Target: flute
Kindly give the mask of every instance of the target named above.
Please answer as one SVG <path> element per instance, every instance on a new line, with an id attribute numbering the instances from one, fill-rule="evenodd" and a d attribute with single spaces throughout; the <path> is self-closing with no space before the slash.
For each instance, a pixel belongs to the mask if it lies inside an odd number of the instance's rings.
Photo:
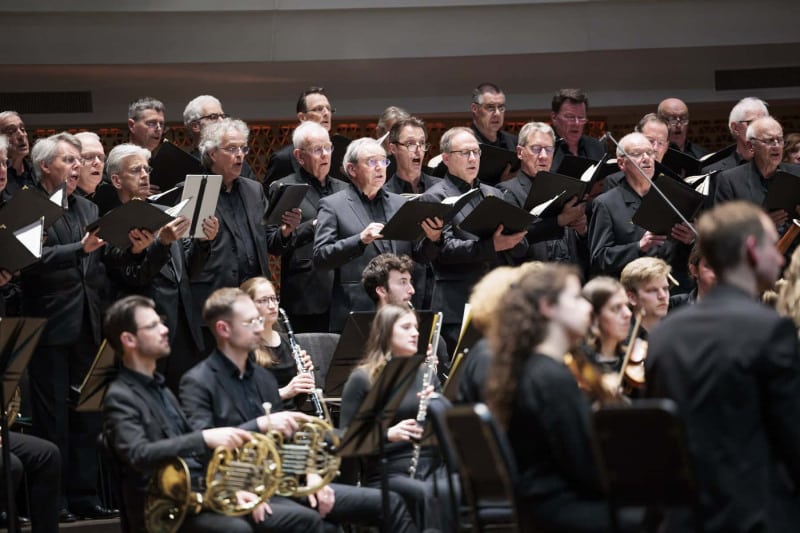
<path id="1" fill-rule="evenodd" d="M 279 315 L 286 331 L 289 342 L 290 348 L 296 364 L 298 373 L 304 373 L 313 374 L 311 370 L 306 369 L 302 359 L 301 348 L 297 342 L 287 314 L 283 308 L 279 308 Z M 318 394 L 316 388 L 310 393 L 310 398 L 313 405 L 316 416 L 321 419 L 325 419 L 325 412 Z"/>
<path id="2" fill-rule="evenodd" d="M 431 336 L 431 343 L 432 351 L 425 363 L 426 367 L 423 376 L 422 388 L 416 421 L 420 428 L 424 426 L 426 420 L 429 395 L 424 393 L 436 375 L 437 350 L 441 333 L 443 314 L 440 312 L 434 315 L 434 324 Z M 415 477 L 421 451 L 421 446 L 419 442 L 414 442 L 411 462 L 409 468 L 409 475 L 412 479 Z"/>

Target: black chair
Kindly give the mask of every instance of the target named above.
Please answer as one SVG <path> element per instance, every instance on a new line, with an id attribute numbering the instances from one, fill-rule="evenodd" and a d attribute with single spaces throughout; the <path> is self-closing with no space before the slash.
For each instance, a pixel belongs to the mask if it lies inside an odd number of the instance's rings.
<path id="1" fill-rule="evenodd" d="M 469 506 L 462 504 L 462 493 L 460 489 L 460 462 L 446 424 L 445 415 L 448 410 L 452 408 L 451 402 L 444 396 L 435 396 L 429 399 L 427 418 L 430 425 L 438 442 L 438 449 L 444 464 L 447 476 L 446 481 L 448 497 L 449 515 L 451 517 L 452 531 L 457 531 L 468 528 L 471 515 Z"/>
<path id="2" fill-rule="evenodd" d="M 518 531 L 518 516 L 515 499 L 516 467 L 513 455 L 505 435 L 500 429 L 486 405 L 482 404 L 454 406 L 443 414 L 450 437 L 450 442 L 456 452 L 460 469 L 461 489 L 468 504 L 473 531 Z"/>
<path id="3" fill-rule="evenodd" d="M 301 348 L 305 349 L 311 358 L 315 368 L 315 380 L 318 387 L 322 387 L 325 383 L 330 366 L 331 360 L 339 340 L 340 335 L 335 333 L 321 333 L 314 332 L 310 333 L 299 333 L 295 335 L 297 342 Z"/>
<path id="4" fill-rule="evenodd" d="M 608 495 L 610 519 L 614 531 L 618 531 L 619 507 L 642 506 L 658 510 L 668 507 L 687 507 L 694 515 L 695 531 L 702 531 L 702 524 L 697 487 L 688 452 L 685 430 L 676 403 L 667 399 L 636 400 L 630 405 L 615 405 L 603 407 L 593 414 L 594 446 L 599 468 Z"/>
<path id="5" fill-rule="evenodd" d="M 126 515 L 126 507 L 122 495 L 121 483 L 122 483 L 121 463 L 111 445 L 108 434 L 103 430 L 98 436 L 97 443 L 98 453 L 100 460 L 101 470 L 105 472 L 104 477 L 108 478 L 111 495 L 120 512 L 120 528 L 122 533 L 126 533 L 130 531 L 130 527 Z"/>

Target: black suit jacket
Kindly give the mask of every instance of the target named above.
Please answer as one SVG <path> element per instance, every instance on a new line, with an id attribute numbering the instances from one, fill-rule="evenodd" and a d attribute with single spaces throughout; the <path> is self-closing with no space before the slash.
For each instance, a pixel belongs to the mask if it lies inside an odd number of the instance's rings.
<path id="1" fill-rule="evenodd" d="M 143 513 L 145 492 L 147 481 L 163 461 L 177 457 L 192 457 L 202 464 L 206 462 L 208 450 L 200 431 L 192 432 L 181 412 L 180 406 L 169 390 L 164 391 L 181 418 L 177 421 L 184 432 L 176 435 L 172 429 L 165 408 L 156 401 L 141 382 L 133 377 L 129 371 L 122 370 L 109 387 L 103 405 L 104 427 L 117 460 L 122 463 L 121 480 L 124 509 L 131 531 L 145 531 Z"/>
<path id="2" fill-rule="evenodd" d="M 766 198 L 766 191 L 761 182 L 762 177 L 753 160 L 751 161 L 719 173 L 716 177 L 716 186 L 714 204 L 732 200 L 746 200 L 761 206 Z M 788 163 L 782 163 L 778 166 L 778 170 L 800 176 L 800 165 Z"/>
<path id="3" fill-rule="evenodd" d="M 300 168 L 299 164 L 293 155 L 294 146 L 290 144 L 274 152 L 270 155 L 264 179 L 264 183 L 268 185 L 291 174 L 298 172 Z"/>
<path id="4" fill-rule="evenodd" d="M 632 223 L 631 218 L 641 204 L 642 199 L 624 179 L 618 186 L 598 196 L 593 203 L 593 211 L 589 226 L 589 245 L 592 273 L 618 277 L 625 265 L 638 257 L 649 256 L 659 257 L 671 264 L 675 245 L 669 239 L 661 246 L 642 252 L 639 247 L 639 241 L 645 232 L 644 228 Z"/>
<path id="5" fill-rule="evenodd" d="M 316 269 L 335 271 L 330 322 L 330 331 L 341 332 L 349 311 L 366 311 L 374 309 L 374 305 L 361 284 L 362 272 L 371 259 L 382 253 L 406 254 L 422 262 L 428 261 L 435 248 L 426 238 L 415 246 L 410 242 L 377 239 L 367 246 L 361 242 L 360 233 L 372 220 L 355 186 L 349 186 L 342 191 L 321 200 L 319 205 L 318 220 L 313 249 L 313 262 Z M 407 199 L 393 193 L 381 191 L 384 211 L 388 221 Z M 419 280 L 415 280 L 415 289 L 419 290 Z"/>
<path id="6" fill-rule="evenodd" d="M 314 178 L 301 169 L 298 173 L 292 174 L 273 183 L 269 188 L 271 203 L 279 186 L 286 184 L 310 184 L 309 189 L 299 207 L 302 212 L 302 223 L 297 227 L 294 241 L 285 250 L 281 259 L 281 287 L 282 305 L 290 315 L 322 314 L 328 310 L 331 304 L 334 275 L 332 271 L 315 269 L 313 265 L 313 246 L 315 231 L 314 222 L 317 218 L 321 196 L 319 192 L 309 180 Z M 332 195 L 347 188 L 347 183 L 328 176 Z"/>
<path id="7" fill-rule="evenodd" d="M 401 179 L 395 172 L 386 182 L 384 186 L 384 190 L 397 194 L 409 194 L 413 193 L 409 184 Z M 423 190 L 427 191 L 437 183 L 441 181 L 441 178 L 428 175 L 423 172 L 420 177 L 420 181 L 423 186 Z"/>
<path id="8" fill-rule="evenodd" d="M 650 333 L 646 364 L 646 396 L 671 398 L 676 401 L 686 426 L 689 449 L 700 489 L 704 532 L 797 531 L 800 526 L 800 499 L 796 489 L 800 482 L 800 373 L 797 329 L 791 320 L 779 316 L 736 287 L 721 282 L 702 301 L 672 313 Z M 690 517 L 675 513 L 670 516 L 670 531 L 692 530 Z"/>
<path id="9" fill-rule="evenodd" d="M 435 279 L 431 308 L 444 314 L 443 324 L 460 324 L 463 317 L 463 308 L 468 298 L 473 285 L 486 273 L 493 268 L 502 264 L 512 264 L 515 259 L 523 257 L 528 246 L 527 240 L 523 239 L 512 252 L 495 252 L 492 237 L 481 239 L 460 229 L 457 225 L 471 213 L 484 197 L 493 196 L 504 198 L 504 192 L 485 184 L 480 184 L 481 195 L 477 195 L 470 203 L 462 208 L 444 228 L 440 250 L 432 261 Z M 447 174 L 445 178 L 420 198 L 425 201 L 441 201 L 445 198 L 463 194 L 455 177 Z"/>
<path id="10" fill-rule="evenodd" d="M 606 149 L 603 143 L 592 137 L 586 135 L 582 135 L 579 141 L 578 148 L 578 156 L 598 161 L 606 154 Z M 557 171 L 565 155 L 570 154 L 567 143 L 560 137 L 556 142 L 554 156 L 551 168 Z"/>
<path id="11" fill-rule="evenodd" d="M 191 280 L 194 300 L 198 305 L 202 305 L 210 294 L 218 288 L 239 286 L 238 262 L 235 251 L 235 240 L 232 232 L 236 221 L 224 214 L 218 207 L 215 213 L 220 223 L 218 234 L 212 242 L 208 258 L 202 271 Z M 261 275 L 270 279 L 268 254 L 280 255 L 292 239 L 283 240 L 278 226 L 266 226 L 263 221 L 268 205 L 262 185 L 250 179 L 239 177 L 236 182 L 235 190 L 242 200 L 248 222 L 249 234 L 253 237 L 255 249 Z"/>

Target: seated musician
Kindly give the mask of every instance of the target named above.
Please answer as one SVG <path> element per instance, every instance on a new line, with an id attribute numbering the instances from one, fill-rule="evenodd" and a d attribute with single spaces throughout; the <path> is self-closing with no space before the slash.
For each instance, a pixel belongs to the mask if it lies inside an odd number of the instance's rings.
<path id="1" fill-rule="evenodd" d="M 278 384 L 270 372 L 252 362 L 250 355 L 260 344 L 264 320 L 250 297 L 239 288 L 224 288 L 214 292 L 204 304 L 203 318 L 215 337 L 216 347 L 206 359 L 187 372 L 181 380 L 180 397 L 192 427 L 199 430 L 219 425 L 231 425 L 252 431 L 264 431 L 277 427 L 287 438 L 309 417 L 293 411 L 282 411 Z M 343 523 L 350 523 L 369 526 L 381 524 L 381 495 L 379 490 L 332 484 L 322 488 L 308 497 L 310 508 L 294 499 L 274 495 L 270 500 L 272 512 L 263 523 L 270 531 L 316 531 Z M 390 507 L 392 531 L 417 531 L 400 496 L 390 494 Z M 264 415 L 264 402 L 270 402 L 278 412 Z"/>
<path id="2" fill-rule="evenodd" d="M 155 371 L 157 360 L 169 355 L 168 330 L 157 314 L 153 300 L 139 296 L 129 296 L 115 302 L 106 312 L 104 323 L 106 337 L 122 362 L 118 375 L 110 385 L 104 400 L 103 411 L 104 426 L 112 452 L 120 464 L 121 509 L 124 530 L 140 532 L 145 530 L 145 499 L 147 483 L 162 463 L 177 456 L 183 458 L 189 468 L 193 491 L 202 489 L 209 451 L 221 446 L 232 449 L 251 439 L 249 432 L 238 428 L 227 427 L 193 431 L 184 417 L 177 400 L 165 385 L 163 377 Z M 251 532 L 254 525 L 265 517 L 269 507 L 263 503 L 257 506 L 250 517 L 230 517 L 210 512 L 186 515 L 181 531 L 206 532 Z"/>
<path id="3" fill-rule="evenodd" d="M 416 421 L 420 400 L 420 392 L 429 394 L 431 389 L 423 390 L 424 374 L 427 366 L 423 364 L 400 404 L 385 436 L 385 456 L 388 464 L 381 465 L 377 457 L 371 457 L 362 462 L 362 486 L 380 487 L 381 468 L 385 469 L 390 489 L 401 494 L 421 529 L 442 527 L 440 513 L 436 504 L 431 479 L 436 473 L 438 462 L 433 450 L 427 447 L 421 449 L 414 479 L 408 475 L 413 453 L 412 441 L 421 438 L 423 431 Z M 416 313 L 407 307 L 388 304 L 379 309 L 374 319 L 367 343 L 365 356 L 347 380 L 343 389 L 340 423 L 342 429 L 346 429 L 357 413 L 367 394 L 390 357 L 411 357 L 418 352 L 418 329 Z M 437 379 L 432 379 L 430 383 L 434 391 L 438 389 Z"/>
<path id="4" fill-rule="evenodd" d="M 609 277 L 602 276 L 591 279 L 583 288 L 583 296 L 592 306 L 592 322 L 587 339 L 587 354 L 596 365 L 604 372 L 619 372 L 625 350 L 625 342 L 628 337 L 631 321 L 632 313 L 629 307 L 629 299 L 626 290 L 618 280 Z"/>
<path id="5" fill-rule="evenodd" d="M 575 270 L 566 266 L 548 264 L 521 279 L 500 305 L 499 312 L 504 319 L 495 323 L 490 336 L 495 359 L 490 369 L 487 396 L 490 408 L 501 425 L 506 429 L 519 471 L 518 508 L 523 531 L 609 532 L 609 516 L 592 450 L 590 432 L 591 404 L 564 362 L 564 354 L 575 348 L 586 333 L 590 324 L 591 305 L 581 296 L 580 282 Z M 627 515 L 622 521 L 623 530 L 631 530 Z"/>
<path id="6" fill-rule="evenodd" d="M 648 334 L 660 320 L 666 316 L 669 308 L 669 276 L 671 268 L 665 261 L 657 258 L 643 257 L 628 263 L 622 270 L 620 281 L 627 293 L 634 317 L 638 314 L 642 314 L 641 327 L 637 337 L 646 340 Z"/>

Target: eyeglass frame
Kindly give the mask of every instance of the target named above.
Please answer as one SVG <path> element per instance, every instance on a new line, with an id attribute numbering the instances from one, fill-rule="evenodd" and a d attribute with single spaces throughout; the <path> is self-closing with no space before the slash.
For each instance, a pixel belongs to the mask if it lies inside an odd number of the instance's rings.
<path id="1" fill-rule="evenodd" d="M 334 151 L 335 146 L 331 144 L 326 146 L 318 146 L 312 149 L 304 148 L 300 148 L 301 151 L 311 154 L 316 157 L 319 157 L 326 154 L 331 155 Z"/>
<path id="2" fill-rule="evenodd" d="M 463 150 L 452 150 L 447 153 L 450 154 L 457 154 L 468 159 L 471 156 L 478 158 L 481 156 L 482 152 L 483 151 L 479 148 L 475 149 Z"/>
<path id="3" fill-rule="evenodd" d="M 555 151 L 555 146 L 532 145 L 528 146 L 526 145 L 525 147 L 531 155 L 537 156 L 543 151 L 548 155 L 553 155 Z"/>
<path id="4" fill-rule="evenodd" d="M 776 147 L 785 146 L 785 139 L 782 137 L 775 137 L 768 139 L 764 139 L 753 137 L 747 140 L 752 141 L 757 141 L 765 146 L 770 147 L 774 146 Z"/>
<path id="5" fill-rule="evenodd" d="M 280 298 L 277 296 L 267 296 L 267 297 L 255 299 L 253 300 L 255 304 L 260 305 L 269 305 L 280 306 Z"/>
<path id="6" fill-rule="evenodd" d="M 390 143 L 403 147 L 410 152 L 415 151 L 427 152 L 431 148 L 431 144 L 427 142 L 406 142 L 394 141 Z"/>
<path id="7" fill-rule="evenodd" d="M 237 155 L 241 152 L 243 156 L 246 156 L 250 150 L 249 146 L 240 146 L 218 147 L 218 149 L 227 153 L 233 156 Z"/>

